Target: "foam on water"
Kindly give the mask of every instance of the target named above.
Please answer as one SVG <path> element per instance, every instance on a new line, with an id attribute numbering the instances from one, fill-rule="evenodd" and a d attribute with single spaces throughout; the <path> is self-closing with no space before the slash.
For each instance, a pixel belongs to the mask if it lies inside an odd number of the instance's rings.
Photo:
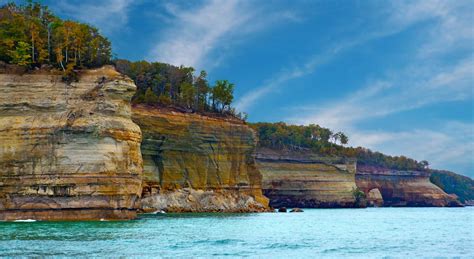
<path id="1" fill-rule="evenodd" d="M 36 222 L 36 220 L 32 219 L 25 219 L 21 220 L 14 220 L 14 222 Z"/>

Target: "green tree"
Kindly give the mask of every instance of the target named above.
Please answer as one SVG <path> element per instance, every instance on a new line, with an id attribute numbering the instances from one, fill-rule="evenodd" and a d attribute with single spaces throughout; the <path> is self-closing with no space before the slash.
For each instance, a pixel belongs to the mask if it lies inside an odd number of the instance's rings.
<path id="1" fill-rule="evenodd" d="M 29 44 L 25 42 L 19 41 L 14 50 L 9 50 L 8 53 L 11 59 L 11 63 L 19 65 L 22 66 L 26 66 L 30 64 L 31 64 L 31 57 L 30 50 L 31 48 Z"/>
<path id="2" fill-rule="evenodd" d="M 144 98 L 144 102 L 149 105 L 154 105 L 158 103 L 158 96 L 153 92 L 151 88 L 148 88 L 145 93 Z"/>
<path id="3" fill-rule="evenodd" d="M 216 108 L 221 112 L 222 112 L 227 108 L 229 107 L 233 100 L 233 96 L 234 84 L 233 84 L 226 80 L 217 80 L 215 85 L 212 89 L 212 98 L 214 102 L 213 105 L 217 106 L 221 105 L 220 109 Z"/>
<path id="4" fill-rule="evenodd" d="M 431 170 L 430 181 L 439 187 L 444 191 L 449 194 L 454 194 L 458 196 L 461 202 L 470 201 L 474 201 L 474 180 L 466 176 L 461 175 L 453 173 L 453 172 L 437 170 Z"/>
<path id="5" fill-rule="evenodd" d="M 151 63 L 144 61 L 131 62 L 126 60 L 113 60 L 118 71 L 129 76 L 134 81 L 137 86 L 137 91 L 135 95 L 132 99 L 134 103 L 145 103 L 145 93 L 149 88 L 159 97 L 158 104 L 162 106 L 166 106 L 170 105 L 191 108 L 197 111 L 204 111 L 221 112 L 232 115 L 239 118 L 239 113 L 231 107 L 234 85 L 225 80 L 218 80 L 215 87 L 210 87 L 206 78 L 208 73 L 201 71 L 198 77 L 193 76 L 194 69 L 190 67 L 179 66 L 179 67 L 168 64 L 156 62 Z M 246 117 L 240 113 L 241 119 Z M 209 100 L 213 100 L 211 106 Z"/>
<path id="6" fill-rule="evenodd" d="M 66 72 L 66 69 L 72 61 L 75 67 L 96 67 L 110 63 L 111 53 L 111 47 L 110 43 L 106 38 L 99 34 L 97 29 L 88 25 L 75 22 L 76 21 L 64 21 L 57 17 L 49 11 L 47 7 L 32 1 L 28 1 L 26 5 L 17 5 L 13 3 L 9 3 L 0 7 L 0 60 L 6 62 L 16 64 L 24 64 L 38 66 L 45 64 L 51 64 L 60 67 Z M 25 43 L 28 44 L 30 61 L 26 62 L 23 51 L 26 47 Z"/>
<path id="7" fill-rule="evenodd" d="M 209 86 L 206 77 L 208 76 L 207 75 L 206 71 L 202 70 L 199 75 L 196 79 L 194 84 L 195 84 L 197 99 L 196 97 L 197 105 L 197 109 L 200 110 L 205 110 L 207 105 L 207 96 L 209 92 Z"/>
<path id="8" fill-rule="evenodd" d="M 185 82 L 180 85 L 181 95 L 181 97 L 183 105 L 187 108 L 192 108 L 192 104 L 193 105 L 196 93 L 195 89 L 193 85 L 187 82 Z"/>
<path id="9" fill-rule="evenodd" d="M 349 140 L 348 136 L 341 132 L 340 133 L 340 141 L 342 145 L 344 145 L 348 144 Z"/>
<path id="10" fill-rule="evenodd" d="M 167 95 L 165 94 L 161 94 L 158 98 L 158 102 L 159 104 L 164 106 L 168 106 L 172 104 L 171 98 Z"/>

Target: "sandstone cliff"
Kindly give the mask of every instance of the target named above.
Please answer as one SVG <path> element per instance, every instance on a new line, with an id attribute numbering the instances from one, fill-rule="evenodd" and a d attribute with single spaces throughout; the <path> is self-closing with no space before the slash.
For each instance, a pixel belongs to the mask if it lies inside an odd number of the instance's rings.
<path id="1" fill-rule="evenodd" d="M 141 147 L 144 163 L 144 181 L 142 205 L 145 211 L 162 210 L 173 212 L 210 212 L 214 211 L 233 212 L 263 211 L 268 209 L 268 200 L 262 195 L 261 186 L 261 176 L 256 167 L 253 155 L 256 143 L 255 133 L 248 126 L 237 120 L 210 117 L 201 115 L 138 106 L 133 108 L 133 120 L 140 126 L 143 133 L 143 139 Z"/>
<path id="2" fill-rule="evenodd" d="M 376 203 L 383 204 L 383 206 L 433 206 L 437 207 L 454 206 L 460 206 L 460 204 L 454 196 L 447 194 L 438 187 L 430 182 L 429 177 L 429 173 L 417 171 L 400 171 L 374 167 L 364 166 L 357 166 L 356 183 L 359 188 L 367 194 L 369 198 L 375 198 L 374 193 L 380 193 L 379 201 L 373 201 Z"/>
<path id="3" fill-rule="evenodd" d="M 51 220 L 85 220 L 112 219 L 129 219 L 135 217 L 141 190 L 142 159 L 140 152 L 141 130 L 131 119 L 130 99 L 135 90 L 135 85 L 131 80 L 122 76 L 109 67 L 81 72 L 80 80 L 69 85 L 62 82 L 60 75 L 42 71 L 22 75 L 8 74 L 0 74 L 0 220 L 30 219 Z"/>
<path id="4" fill-rule="evenodd" d="M 259 148 L 256 157 L 258 165 L 263 177 L 263 187 L 264 193 L 270 200 L 270 205 L 274 207 L 295 207 L 320 208 L 354 207 L 356 201 L 353 193 L 356 188 L 355 181 L 355 174 L 356 168 L 355 161 L 344 161 L 340 159 L 321 158 L 310 152 L 285 151 L 281 150 L 276 151 L 271 149 L 263 148 Z"/>

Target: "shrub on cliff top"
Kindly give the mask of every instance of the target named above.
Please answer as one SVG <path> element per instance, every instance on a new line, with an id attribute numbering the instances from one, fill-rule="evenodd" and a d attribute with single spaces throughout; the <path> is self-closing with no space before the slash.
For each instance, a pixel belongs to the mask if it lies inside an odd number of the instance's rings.
<path id="1" fill-rule="evenodd" d="M 137 91 L 132 100 L 134 104 L 138 104 L 142 103 L 154 106 L 168 106 L 179 107 L 198 112 L 216 113 L 220 114 L 229 115 L 243 119 L 247 118 L 244 114 L 238 113 L 231 106 L 233 99 L 233 92 L 235 85 L 226 80 L 217 80 L 214 86 L 208 84 L 206 71 L 201 71 L 198 76 L 194 74 L 194 68 L 182 66 L 174 66 L 166 63 L 142 61 L 132 62 L 127 60 L 119 59 L 114 61 L 115 66 L 118 71 L 128 76 L 134 81 L 137 86 Z M 146 94 L 157 96 L 157 98 L 146 98 Z"/>
<path id="2" fill-rule="evenodd" d="M 70 83 L 77 80 L 77 69 L 98 67 L 111 63 L 111 45 L 108 39 L 101 35 L 97 29 L 89 25 L 67 20 L 63 20 L 53 14 L 47 7 L 35 2 L 28 1 L 23 5 L 18 5 L 12 2 L 0 7 L 0 61 L 29 68 L 40 67 L 44 64 L 63 69 L 63 81 Z M 232 107 L 234 85 L 226 80 L 218 80 L 214 86 L 210 86 L 206 78 L 207 74 L 204 70 L 198 75 L 194 76 L 194 68 L 182 66 L 178 67 L 168 64 L 155 62 L 151 63 L 144 61 L 132 62 L 125 60 L 115 60 L 115 65 L 118 71 L 131 77 L 135 82 L 138 88 L 136 94 L 133 98 L 133 103 L 144 103 L 152 105 L 181 107 L 195 111 L 216 113 L 240 117 Z"/>
<path id="3" fill-rule="evenodd" d="M 257 123 L 249 124 L 258 132 L 259 141 L 258 146 L 279 149 L 299 150 L 306 149 L 320 155 L 347 157 L 350 158 L 357 158 L 358 164 L 401 170 L 425 170 L 429 162 L 425 161 L 420 162 L 403 156 L 391 156 L 378 152 L 374 152 L 369 149 L 358 147 L 357 148 L 343 146 L 348 143 L 348 138 L 344 133 L 340 132 L 335 133 L 329 129 L 313 124 L 307 126 L 299 125 L 289 125 L 283 122 L 276 123 Z"/>

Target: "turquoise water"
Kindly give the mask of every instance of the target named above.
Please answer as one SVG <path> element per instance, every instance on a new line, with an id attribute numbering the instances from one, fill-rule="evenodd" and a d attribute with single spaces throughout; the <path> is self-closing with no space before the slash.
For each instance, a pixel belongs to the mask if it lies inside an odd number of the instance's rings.
<path id="1" fill-rule="evenodd" d="M 0 222 L 0 256 L 50 256 L 115 257 L 119 256 L 132 257 L 259 257 L 363 257 L 433 257 L 437 256 L 452 257 L 474 257 L 474 207 L 465 208 L 381 208 L 359 209 L 306 209 L 304 213 L 219 214 L 175 214 L 143 215 L 139 220 L 122 222 Z"/>

